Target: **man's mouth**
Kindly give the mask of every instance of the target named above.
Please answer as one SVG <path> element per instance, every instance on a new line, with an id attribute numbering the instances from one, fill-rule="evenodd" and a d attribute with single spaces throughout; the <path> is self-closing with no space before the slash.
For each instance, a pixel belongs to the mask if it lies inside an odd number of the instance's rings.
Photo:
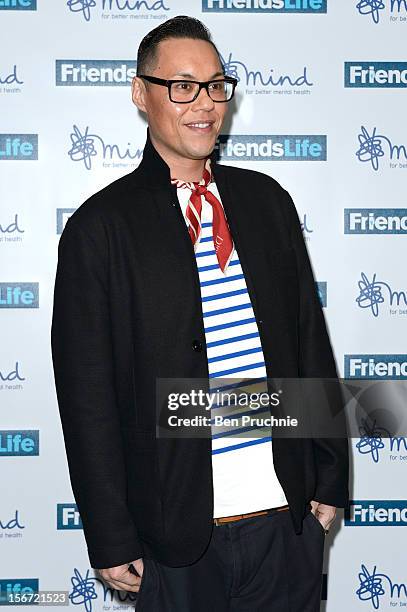
<path id="1" fill-rule="evenodd" d="M 209 133 L 211 130 L 214 123 L 213 121 L 208 121 L 204 122 L 191 122 L 184 125 L 197 133 Z"/>

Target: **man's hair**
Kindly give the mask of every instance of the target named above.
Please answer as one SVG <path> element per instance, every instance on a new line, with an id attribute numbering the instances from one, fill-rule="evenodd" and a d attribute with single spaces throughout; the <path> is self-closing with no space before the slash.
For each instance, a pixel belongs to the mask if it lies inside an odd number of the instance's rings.
<path id="1" fill-rule="evenodd" d="M 146 34 L 139 45 L 137 57 L 137 75 L 147 74 L 154 69 L 157 59 L 157 52 L 159 43 L 166 39 L 175 38 L 188 38 L 192 39 L 203 40 L 211 44 L 219 57 L 219 61 L 222 67 L 221 58 L 218 49 L 212 40 L 210 31 L 202 22 L 195 18 L 183 15 L 178 15 L 164 22 Z"/>

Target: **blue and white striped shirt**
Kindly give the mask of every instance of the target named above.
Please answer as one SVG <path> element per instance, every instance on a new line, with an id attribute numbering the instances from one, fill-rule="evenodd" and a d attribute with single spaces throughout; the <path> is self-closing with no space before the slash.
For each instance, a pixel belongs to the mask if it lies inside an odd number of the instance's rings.
<path id="1" fill-rule="evenodd" d="M 213 244 L 212 231 L 212 206 L 202 197 L 202 235 L 195 252 L 199 275 L 210 381 L 210 388 L 221 390 L 235 381 L 237 391 L 261 393 L 267 392 L 265 363 L 257 325 L 236 247 L 225 274 L 220 270 Z M 226 516 L 250 512 L 287 504 L 287 499 L 274 471 L 270 430 L 252 427 L 246 436 L 253 432 L 253 437 L 242 437 L 242 431 L 229 428 L 224 432 L 218 427 L 212 427 L 212 456 L 214 499 L 214 517 Z M 219 410 L 225 417 L 254 411 L 249 408 L 240 406 L 214 405 L 211 414 L 212 418 Z M 178 188 L 177 194 L 184 216 L 190 195 L 190 189 Z M 264 407 L 255 412 L 259 417 L 270 416 L 270 407 Z M 213 181 L 207 188 L 221 201 L 216 185 Z"/>

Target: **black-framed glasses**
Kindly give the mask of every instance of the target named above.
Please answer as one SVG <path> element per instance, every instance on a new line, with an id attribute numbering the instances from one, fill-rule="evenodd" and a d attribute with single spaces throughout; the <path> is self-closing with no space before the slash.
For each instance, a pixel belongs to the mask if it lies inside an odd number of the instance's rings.
<path id="1" fill-rule="evenodd" d="M 214 102 L 227 102 L 232 99 L 238 80 L 228 75 L 221 79 L 217 79 L 204 82 L 188 80 L 168 80 L 146 75 L 137 75 L 140 77 L 154 84 L 168 87 L 169 97 L 172 102 L 179 103 L 189 103 L 195 100 L 198 96 L 202 88 L 206 89 L 209 96 Z"/>

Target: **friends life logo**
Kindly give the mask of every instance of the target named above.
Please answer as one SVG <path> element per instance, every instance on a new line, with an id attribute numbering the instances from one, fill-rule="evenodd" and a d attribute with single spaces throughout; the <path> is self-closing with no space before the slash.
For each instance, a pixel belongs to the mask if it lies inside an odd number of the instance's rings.
<path id="1" fill-rule="evenodd" d="M 382 609 L 385 604 L 387 609 L 398 607 L 407 607 L 407 586 L 405 582 L 397 582 L 388 574 L 379 572 L 376 565 L 372 568 L 368 568 L 365 564 L 361 564 L 361 570 L 358 574 L 358 585 L 355 593 L 360 601 L 370 604 L 369 609 L 377 610 Z M 400 567 L 405 567 L 402 563 Z"/>
<path id="2" fill-rule="evenodd" d="M 202 0 L 202 12 L 218 12 L 249 13 L 292 13 L 308 13 L 312 14 L 327 13 L 327 0 Z"/>
<path id="3" fill-rule="evenodd" d="M 75 212 L 76 208 L 58 208 L 56 211 L 56 235 L 61 235 L 67 222 L 71 215 Z"/>
<path id="4" fill-rule="evenodd" d="M 327 161 L 327 135 L 220 135 L 215 146 L 219 153 L 220 160 L 225 161 L 313 161 Z"/>
<path id="5" fill-rule="evenodd" d="M 257 68 L 248 67 L 244 62 L 233 58 L 232 52 L 227 56 L 220 56 L 224 71 L 227 76 L 231 76 L 237 79 L 239 84 L 244 86 L 246 95 L 310 95 L 314 84 L 310 79 L 308 73 L 308 67 L 304 66 L 301 72 L 295 74 L 275 73 L 274 67 L 264 71 Z"/>
<path id="6" fill-rule="evenodd" d="M 19 456 L 39 456 L 39 430 L 0 430 L 0 457 Z"/>
<path id="7" fill-rule="evenodd" d="M 39 578 L 8 578 L 0 577 L 0 605 L 14 605 L 16 606 L 27 605 L 27 599 L 25 604 L 23 604 L 22 599 L 31 597 L 39 593 Z"/>
<path id="8" fill-rule="evenodd" d="M 3 10 L 7 11 L 8 10 L 37 11 L 37 0 L 0 0 L 0 11 Z"/>
<path id="9" fill-rule="evenodd" d="M 66 5 L 70 12 L 78 14 L 87 22 L 91 21 L 92 17 L 96 15 L 104 20 L 121 21 L 128 19 L 140 19 L 144 20 L 148 19 L 161 20 L 167 19 L 170 8 L 167 4 L 168 0 L 67 0 Z"/>
<path id="10" fill-rule="evenodd" d="M 104 168 L 119 168 L 136 167 L 140 161 L 143 153 L 143 149 L 136 148 L 129 142 L 125 145 L 120 145 L 107 142 L 103 137 L 96 133 L 90 132 L 89 126 L 83 129 L 74 124 L 73 129 L 70 135 L 71 146 L 67 153 L 71 160 L 80 163 L 88 170 L 92 169 L 94 161 L 99 160 Z"/>
<path id="11" fill-rule="evenodd" d="M 384 134 L 378 134 L 376 126 L 369 131 L 365 126 L 361 126 L 361 131 L 358 135 L 359 147 L 355 153 L 358 161 L 369 164 L 374 171 L 379 171 L 379 162 L 388 159 L 390 169 L 407 169 L 407 146 L 404 144 L 394 144 L 390 137 Z"/>
<path id="12" fill-rule="evenodd" d="M 22 538 L 24 534 L 24 530 L 26 527 L 22 522 L 20 518 L 18 509 L 16 509 L 13 516 L 10 519 L 10 516 L 4 518 L 4 516 L 0 516 L 0 540 L 13 540 Z"/>
<path id="13" fill-rule="evenodd" d="M 0 134 L 0 161 L 27 161 L 38 160 L 38 134 Z"/>
<path id="14" fill-rule="evenodd" d="M 22 238 L 24 237 L 20 235 L 25 233 L 25 232 L 18 218 L 18 213 L 15 213 L 12 221 L 6 219 L 6 217 L 0 218 L 0 243 L 4 243 L 11 242 L 15 243 L 18 242 L 22 242 Z"/>
<path id="15" fill-rule="evenodd" d="M 93 612 L 95 603 L 96 605 L 95 610 L 100 609 L 101 605 L 103 610 L 113 610 L 124 609 L 124 605 L 136 607 L 133 605 L 137 599 L 137 594 L 130 591 L 118 590 L 110 587 L 100 578 L 91 574 L 91 570 L 87 569 L 86 574 L 75 567 L 70 580 L 72 587 L 68 595 L 70 603 L 77 606 L 82 606 L 86 612 Z"/>
<path id="16" fill-rule="evenodd" d="M 370 527 L 407 526 L 407 500 L 350 500 L 349 506 L 345 509 L 344 518 L 344 525 L 347 527 Z"/>
<path id="17" fill-rule="evenodd" d="M 373 317 L 377 318 L 385 306 L 387 306 L 386 312 L 391 316 L 400 315 L 404 316 L 407 315 L 407 291 L 403 290 L 394 290 L 389 283 L 377 279 L 376 272 L 370 277 L 361 271 L 361 276 L 358 282 L 359 293 L 356 297 L 355 301 L 359 308 L 364 309 L 371 313 Z"/>
<path id="18" fill-rule="evenodd" d="M 56 61 L 56 86 L 129 86 L 133 78 L 137 73 L 136 62 L 132 60 L 65 60 L 61 59 Z"/>
<path id="19" fill-rule="evenodd" d="M 376 62 L 372 61 L 358 62 L 348 62 L 344 63 L 344 84 L 345 88 L 379 88 L 383 89 L 390 88 L 407 88 L 407 62 Z"/>
<path id="20" fill-rule="evenodd" d="M 0 391 L 4 390 L 7 391 L 14 391 L 23 389 L 22 381 L 26 381 L 26 378 L 20 374 L 20 365 L 18 361 L 17 361 L 14 368 L 5 370 L 4 369 L 0 370 Z"/>
<path id="21" fill-rule="evenodd" d="M 76 503 L 57 503 L 57 530 L 82 530 L 83 527 L 80 515 Z"/>
<path id="22" fill-rule="evenodd" d="M 7 94 L 17 94 L 22 92 L 22 88 L 20 86 L 24 84 L 24 81 L 21 79 L 17 65 L 18 64 L 14 64 L 12 68 L 0 69 L 0 93 Z"/>
<path id="23" fill-rule="evenodd" d="M 359 14 L 368 18 L 370 18 L 371 22 L 375 24 L 379 24 L 383 17 L 387 17 L 390 23 L 407 23 L 407 0 L 358 0 L 355 6 Z"/>
<path id="24" fill-rule="evenodd" d="M 39 308 L 39 282 L 0 282 L 0 308 Z"/>
<path id="25" fill-rule="evenodd" d="M 374 235 L 382 234 L 387 235 L 407 235 L 407 209 L 401 208 L 344 208 L 344 234 L 359 235 L 373 234 Z"/>
<path id="26" fill-rule="evenodd" d="M 350 379 L 377 380 L 407 380 L 407 354 L 346 354 L 344 357 L 344 379 Z"/>

